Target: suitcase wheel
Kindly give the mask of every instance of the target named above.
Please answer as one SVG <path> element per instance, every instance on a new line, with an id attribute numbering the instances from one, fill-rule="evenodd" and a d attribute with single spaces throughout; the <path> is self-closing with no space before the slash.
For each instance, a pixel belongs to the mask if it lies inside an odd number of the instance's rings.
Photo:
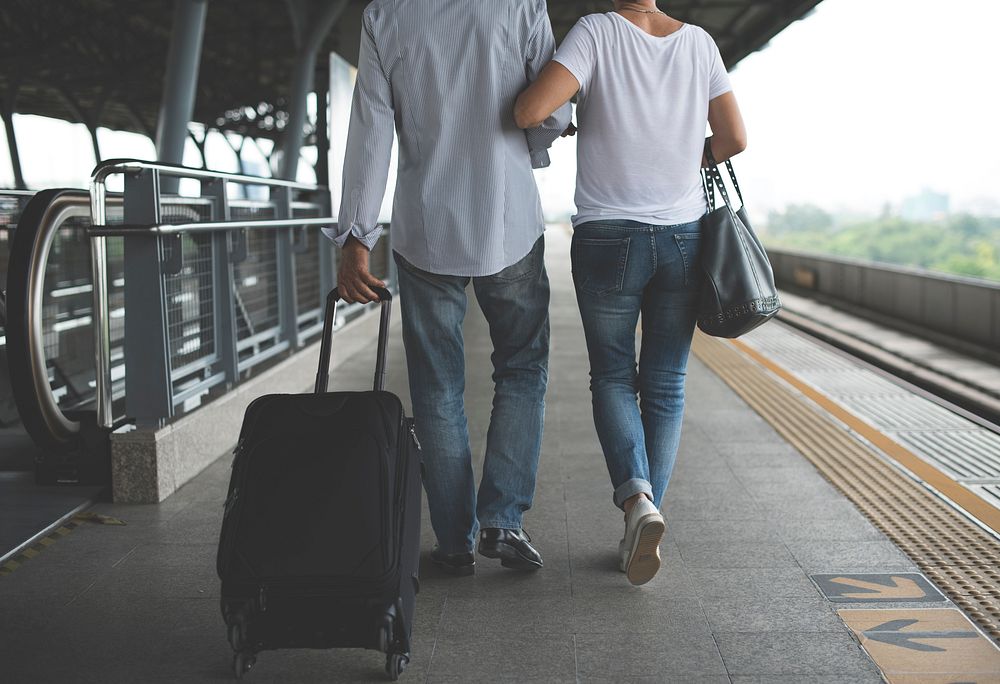
<path id="1" fill-rule="evenodd" d="M 384 626 L 379 629 L 378 636 L 378 650 L 384 653 L 388 653 L 392 640 L 392 634 L 391 627 L 387 626 Z"/>
<path id="2" fill-rule="evenodd" d="M 229 625 L 227 632 L 229 642 L 234 651 L 240 652 L 243 649 L 245 641 L 245 636 L 244 621 L 241 615 L 241 617 Z"/>
<path id="3" fill-rule="evenodd" d="M 233 663 L 233 672 L 236 680 L 242 680 L 245 674 L 249 672 L 254 666 L 256 662 L 256 657 L 252 652 L 246 651 L 240 651 L 234 654 Z"/>
<path id="4" fill-rule="evenodd" d="M 409 663 L 409 656 L 404 654 L 392 654 L 387 656 L 386 663 L 386 672 L 392 681 L 397 681 Z"/>

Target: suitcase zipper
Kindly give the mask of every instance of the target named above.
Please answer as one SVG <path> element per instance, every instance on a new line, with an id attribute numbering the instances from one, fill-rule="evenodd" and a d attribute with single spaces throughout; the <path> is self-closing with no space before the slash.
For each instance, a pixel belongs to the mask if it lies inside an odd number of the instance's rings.
<path id="1" fill-rule="evenodd" d="M 412 440 L 418 451 L 422 451 L 422 447 L 417 436 L 415 428 L 415 423 L 411 420 L 407 420 L 410 436 Z"/>

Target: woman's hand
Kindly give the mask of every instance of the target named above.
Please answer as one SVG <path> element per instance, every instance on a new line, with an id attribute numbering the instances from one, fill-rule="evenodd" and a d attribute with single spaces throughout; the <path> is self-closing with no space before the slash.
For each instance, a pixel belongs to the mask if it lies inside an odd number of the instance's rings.
<path id="1" fill-rule="evenodd" d="M 576 135 L 578 131 L 578 127 L 571 122 L 566 129 L 560 136 L 564 138 L 567 137 L 572 137 Z"/>

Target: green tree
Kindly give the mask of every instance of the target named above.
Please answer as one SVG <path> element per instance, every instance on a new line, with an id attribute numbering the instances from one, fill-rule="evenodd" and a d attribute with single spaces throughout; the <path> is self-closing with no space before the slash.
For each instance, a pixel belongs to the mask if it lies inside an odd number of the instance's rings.
<path id="1" fill-rule="evenodd" d="M 767 229 L 770 234 L 778 235 L 796 232 L 823 231 L 830 230 L 833 226 L 833 217 L 817 206 L 808 204 L 790 205 L 783 212 L 770 211 L 768 218 Z"/>
<path id="2" fill-rule="evenodd" d="M 891 264 L 916 267 L 958 275 L 1000 280 L 1000 218 L 957 215 L 943 222 L 915 222 L 888 215 L 846 226 L 838 230 L 814 227 L 819 221 L 814 219 L 811 226 L 801 217 L 810 215 L 797 206 L 789 211 L 773 214 L 774 223 L 769 223 L 764 239 L 768 245 L 818 253 L 857 258 Z M 791 230 L 791 225 L 801 225 L 803 229 Z M 780 230 L 773 230 L 772 225 L 778 226 Z"/>

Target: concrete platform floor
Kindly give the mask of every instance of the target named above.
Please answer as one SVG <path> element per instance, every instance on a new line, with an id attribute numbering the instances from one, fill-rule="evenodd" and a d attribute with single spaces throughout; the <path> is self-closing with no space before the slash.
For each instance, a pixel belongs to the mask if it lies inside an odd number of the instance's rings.
<path id="1" fill-rule="evenodd" d="M 412 664 L 402 682 L 510 682 L 875 683 L 883 679 L 836 612 L 808 577 L 815 573 L 916 571 L 909 560 L 713 374 L 692 359 L 687 416 L 677 470 L 664 507 L 669 527 L 663 544 L 664 568 L 655 580 L 642 588 L 632 588 L 616 570 L 616 549 L 622 528 L 591 419 L 587 358 L 569 274 L 567 234 L 550 230 L 548 247 L 553 293 L 553 347 L 547 424 L 535 506 L 524 521 L 547 565 L 535 575 L 517 574 L 483 558 L 474 577 L 452 578 L 439 575 L 426 559 L 433 542 L 425 514 L 422 575 Z M 0 581 L 0 682 L 209 682 L 230 680 L 231 652 L 218 608 L 219 585 L 214 564 L 230 458 L 224 457 L 161 505 L 141 507 L 101 505 L 94 510 L 126 520 L 127 527 L 84 524 Z M 316 682 L 385 681 L 378 652 L 263 652 L 247 682 Z M 467 333 L 469 377 L 467 401 L 475 452 L 482 453 L 491 401 L 488 336 L 475 304 L 471 304 Z M 357 355 L 333 374 L 334 388 L 364 388 L 370 378 L 374 351 Z M 390 386 L 405 397 L 406 379 L 398 328 L 392 346 Z"/>

